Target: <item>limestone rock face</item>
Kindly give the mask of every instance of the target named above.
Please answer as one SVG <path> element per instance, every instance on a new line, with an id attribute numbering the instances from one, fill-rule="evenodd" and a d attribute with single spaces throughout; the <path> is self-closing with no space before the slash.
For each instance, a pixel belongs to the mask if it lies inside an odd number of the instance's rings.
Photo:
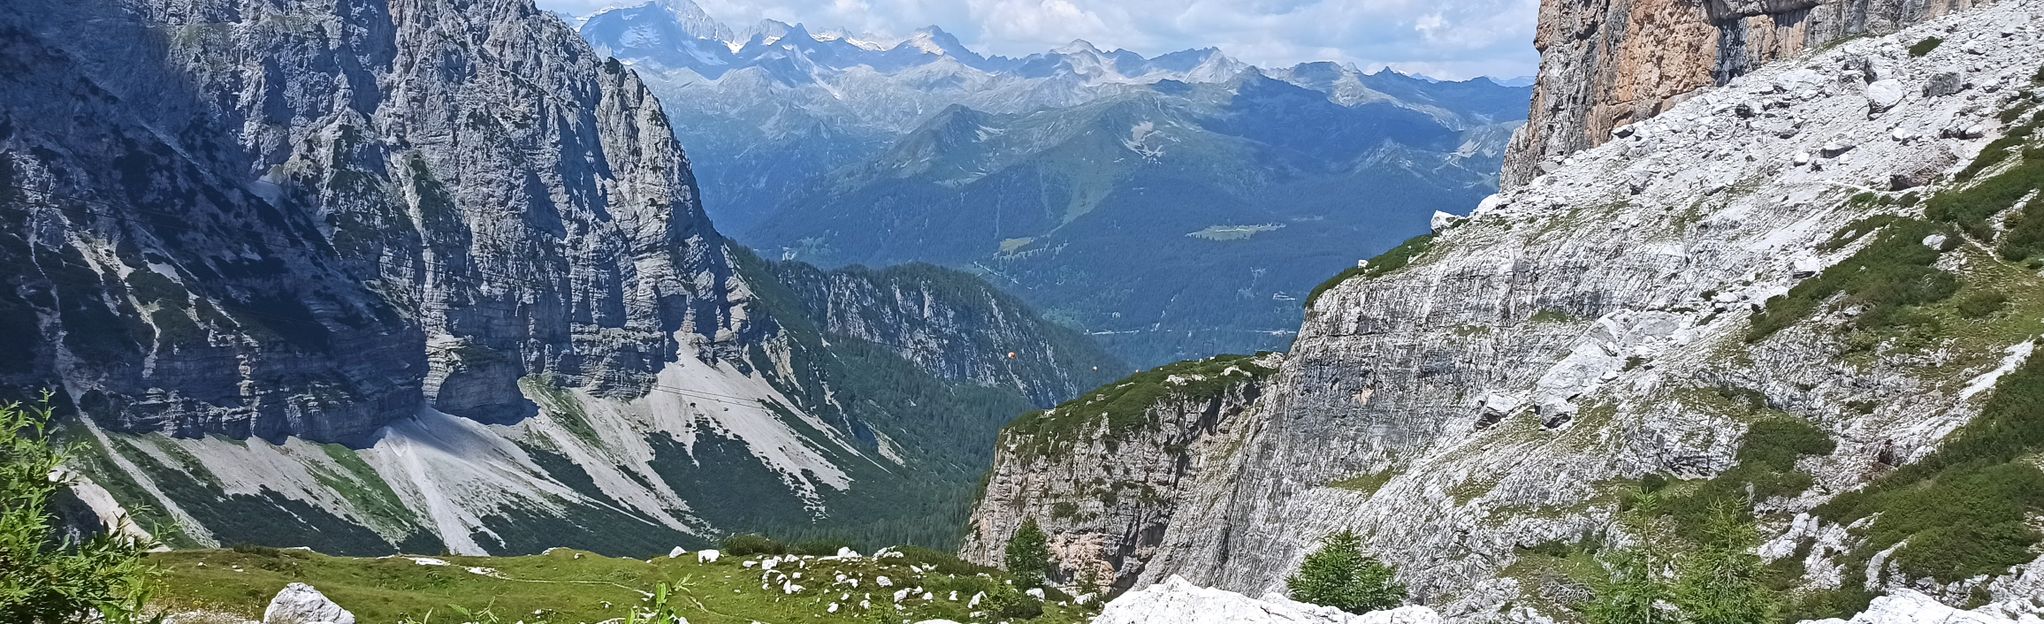
<path id="1" fill-rule="evenodd" d="M 1198 587 L 1181 578 L 1173 577 L 1167 581 L 1123 595 L 1108 603 L 1092 624 L 1440 624 L 1445 621 L 1439 614 L 1426 607 L 1412 606 L 1363 614 L 1350 614 L 1334 608 L 1296 602 L 1278 595 L 1269 595 L 1256 599 L 1228 591 Z"/>
<path id="2" fill-rule="evenodd" d="M 1706 88 L 1722 84 L 1755 68 L 1851 37 L 1886 33 L 1986 1 L 1866 0 L 1543 0 L 1534 44 L 1543 56 L 1527 124 L 1515 133 L 1503 167 L 1501 185 L 1510 189 L 1552 169 L 1570 154 L 1609 141 L 1615 128 L 1657 115 Z"/>
<path id="3" fill-rule="evenodd" d="M 979 505 L 975 508 L 961 554 L 967 560 L 993 566 L 1005 565 L 1005 545 L 1026 519 L 1034 518 L 1049 537 L 1054 560 L 1063 568 L 1055 576 L 1075 584 L 1094 583 L 1097 587 L 1079 587 L 1079 592 L 1128 587 L 1141 575 L 1173 518 L 1183 507 L 1199 504 L 1187 489 L 1203 472 L 1230 462 L 1227 456 L 1240 443 L 1254 417 L 1248 411 L 1263 390 L 1262 374 L 1281 360 L 1274 354 L 1215 367 L 1210 379 L 1192 379 L 1198 373 L 1156 375 L 1109 384 L 1102 391 L 1056 407 L 1043 415 L 1046 420 L 1069 418 L 1077 423 L 1059 428 L 1029 427 L 1029 416 L 1003 434 Z M 1137 422 L 1117 425 L 1107 393 L 1155 383 L 1161 398 L 1128 417 Z"/>
<path id="4" fill-rule="evenodd" d="M 594 55 L 565 24 L 522 3 L 250 1 L 64 3 L 28 0 L 0 10 L 10 70 L 4 141 L 12 184 L 26 188 L 11 213 L 10 267 L 41 267 L 10 275 L 11 322 L 65 340 L 35 346 L 7 386 L 61 386 L 112 430 L 351 441 L 424 405 L 489 422 L 530 415 L 535 408 L 515 392 L 518 377 L 549 374 L 603 393 L 642 394 L 680 340 L 711 354 L 732 351 L 745 333 L 722 240 L 703 217 L 686 161 L 651 94 L 631 73 Z M 85 112 L 55 105 L 75 98 Z M 502 64 L 477 65 L 485 53 Z"/>

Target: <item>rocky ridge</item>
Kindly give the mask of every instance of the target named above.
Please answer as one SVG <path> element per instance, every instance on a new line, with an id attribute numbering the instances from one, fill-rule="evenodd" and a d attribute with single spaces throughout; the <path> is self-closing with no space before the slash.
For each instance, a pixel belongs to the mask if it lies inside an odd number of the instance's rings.
<path id="1" fill-rule="evenodd" d="M 826 271 L 798 262 L 777 262 L 771 268 L 777 282 L 787 288 L 800 303 L 805 314 L 825 334 L 880 345 L 931 375 L 991 387 L 1015 388 L 1037 405 L 1047 406 L 1077 395 L 1116 376 L 1127 367 L 1077 332 L 1037 317 L 1026 304 L 969 274 L 919 263 L 878 269 L 856 266 Z"/>
<path id="2" fill-rule="evenodd" d="M 1975 598 L 2033 614 L 2037 563 L 2002 558 L 1935 570 L 1896 540 L 1895 520 L 1873 518 L 1893 479 L 1952 478 L 1936 449 L 1975 438 L 2006 416 L 1980 417 L 2028 391 L 2039 282 L 2008 246 L 2021 218 L 1993 216 L 2032 195 L 2006 190 L 1962 219 L 1950 211 L 1992 189 L 2021 185 L 2031 130 L 2044 58 L 2044 4 L 2007 1 L 1763 66 L 1619 130 L 1610 143 L 1576 153 L 1552 171 L 1484 202 L 1468 220 L 1443 219 L 1438 230 L 1331 284 L 1310 306 L 1299 340 L 1244 417 L 1242 449 L 1186 487 L 1136 587 L 1181 575 L 1194 583 L 1253 594 L 1273 590 L 1322 535 L 1353 528 L 1376 554 L 1397 565 L 1416 598 L 1454 621 L 1570 620 L 1566 588 L 1542 569 L 1538 547 L 1599 535 L 1623 542 L 1611 525 L 1622 493 L 1650 475 L 1673 480 L 1678 495 L 1751 474 L 1743 448 L 1780 443 L 1775 430 L 1813 431 L 1818 441 L 1790 453 L 1782 488 L 1753 502 L 1767 557 L 1800 568 L 1798 595 L 1915 589 L 1951 605 Z M 1920 300 L 1843 284 L 1896 259 L 1920 258 L 1929 280 L 1952 285 Z M 2004 296 L 1993 308 L 1961 312 L 1957 301 Z M 2005 465 L 2013 483 L 2037 472 L 2018 458 Z M 1115 472 L 1142 473 L 1146 468 L 1087 455 Z"/>
<path id="3" fill-rule="evenodd" d="M 1543 0 L 1534 44 L 1543 56 L 1528 123 L 1515 134 L 1503 169 L 1501 186 L 1514 187 L 1550 170 L 1570 154 L 1609 141 L 1613 129 L 1663 113 L 1685 99 L 1765 65 L 1858 36 L 1884 34 L 1984 2 L 1933 2 L 1918 0 L 1792 0 L 1784 2 L 1728 0 L 1693 2 L 1674 0 L 1608 0 L 1593 2 Z"/>

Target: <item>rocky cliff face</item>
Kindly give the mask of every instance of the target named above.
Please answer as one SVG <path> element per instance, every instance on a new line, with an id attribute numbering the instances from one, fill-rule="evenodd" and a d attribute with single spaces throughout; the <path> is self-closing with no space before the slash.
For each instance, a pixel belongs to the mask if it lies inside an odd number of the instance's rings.
<path id="1" fill-rule="evenodd" d="M 1515 133 L 1503 169 L 1501 185 L 1510 188 L 1551 170 L 1570 154 L 1607 142 L 1615 128 L 1657 115 L 1705 88 L 1722 84 L 1766 64 L 1857 36 L 1892 33 L 1900 28 L 1978 4 L 1975 0 L 1600 0 L 1587 1 L 1543 0 L 1534 44 L 1543 56 L 1528 123 Z"/>
<path id="2" fill-rule="evenodd" d="M 1031 517 L 1051 536 L 1061 579 L 1126 590 L 1142 573 L 1190 488 L 1203 472 L 1226 463 L 1253 421 L 1247 412 L 1262 391 L 1263 381 L 1283 358 L 1274 353 L 1256 357 L 1226 356 L 1158 368 L 1108 385 L 1091 394 L 1018 420 L 1004 431 L 982 497 L 969 524 L 962 555 L 967 560 L 994 566 L 1004 566 L 1006 542 Z"/>
<path id="3" fill-rule="evenodd" d="M 1029 406 L 1024 391 L 1051 401 L 1076 382 L 1030 385 L 984 376 L 932 376 L 966 366 L 830 341 L 764 269 L 748 266 L 704 218 L 688 163 L 657 102 L 629 69 L 596 56 L 566 24 L 521 0 L 27 1 L 0 6 L 0 267 L 0 339 L 8 347 L 0 378 L 9 396 L 58 387 L 60 403 L 88 416 L 68 429 L 88 446 L 80 468 L 176 546 L 243 542 L 347 552 L 520 552 L 567 544 L 618 552 L 659 552 L 740 526 L 791 533 L 814 530 L 942 544 L 955 526 L 999 421 Z M 1001 310 L 1017 352 L 1065 355 L 1080 347 L 1048 348 L 1020 308 Z"/>
<path id="4" fill-rule="evenodd" d="M 2040 314 L 2032 228 L 2043 227 L 2044 152 L 2033 135 L 2044 71 L 2044 5 L 2024 0 L 1982 8 L 1759 68 L 1618 132 L 1618 140 L 1582 151 L 1558 169 L 1487 201 L 1466 221 L 1444 220 L 1437 231 L 1340 278 L 1312 301 L 1298 341 L 1252 408 L 1241 448 L 1188 484 L 1137 586 L 1176 576 L 1253 595 L 1276 588 L 1323 535 L 1352 528 L 1375 553 L 1398 566 L 1414 597 L 1458 621 L 1572 619 L 1586 580 L 1567 575 L 1570 543 L 1648 539 L 1679 550 L 1680 536 L 1632 536 L 1612 522 L 1627 491 L 1646 487 L 1692 508 L 1721 500 L 1748 510 L 1768 543 L 1759 552 L 1792 579 L 1790 597 L 1808 615 L 1850 616 L 1873 593 L 1910 586 L 1953 605 L 1990 602 L 2033 613 L 2039 532 L 2027 527 L 2044 503 L 1996 484 L 2040 483 L 2032 404 L 2044 366 L 2031 356 Z M 1657 521 L 1681 522 L 1679 508 Z"/>
<path id="5" fill-rule="evenodd" d="M 1025 303 L 968 274 L 920 263 L 875 270 L 859 266 L 827 271 L 795 261 L 771 264 L 776 280 L 796 295 L 806 316 L 825 334 L 879 345 L 931 375 L 986 386 L 1017 389 L 1038 406 L 1051 406 L 1117 377 L 1127 367 L 1082 334 L 1039 318 Z"/>
<path id="6" fill-rule="evenodd" d="M 353 441 L 422 405 L 481 420 L 516 418 L 536 411 L 515 392 L 517 378 L 545 373 L 619 395 L 642 394 L 682 341 L 691 352 L 716 352 L 744 332 L 721 241 L 699 210 L 686 162 L 649 93 L 630 73 L 598 61 L 563 24 L 516 2 L 220 3 L 14 3 L 8 12 L 12 53 L 9 149 L 24 196 L 23 230 L 42 233 L 16 289 L 51 290 L 53 301 L 32 302 L 44 334 L 71 337 L 38 350 L 27 383 L 62 381 L 116 430 Z M 75 100 L 90 108 L 84 115 L 61 105 Z"/>

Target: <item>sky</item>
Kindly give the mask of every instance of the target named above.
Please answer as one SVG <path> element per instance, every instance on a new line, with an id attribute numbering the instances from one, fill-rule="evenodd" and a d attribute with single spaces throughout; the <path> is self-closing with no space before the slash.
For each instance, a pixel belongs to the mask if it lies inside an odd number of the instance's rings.
<path id="1" fill-rule="evenodd" d="M 1486 75 L 1504 78 L 1534 75 L 1538 60 L 1531 41 L 1540 0 L 695 0 L 709 14 L 738 31 L 765 18 L 806 25 L 813 31 L 836 29 L 895 38 L 932 24 L 950 32 L 977 52 L 1015 56 L 1039 52 L 1083 38 L 1104 49 L 1125 48 L 1148 56 L 1189 48 L 1218 47 L 1231 56 L 1257 65 L 1278 66 L 1321 60 L 1351 62 L 1367 70 L 1385 66 L 1439 78 L 1457 79 Z M 619 2 L 636 4 L 639 0 L 536 0 L 542 8 L 580 15 Z"/>

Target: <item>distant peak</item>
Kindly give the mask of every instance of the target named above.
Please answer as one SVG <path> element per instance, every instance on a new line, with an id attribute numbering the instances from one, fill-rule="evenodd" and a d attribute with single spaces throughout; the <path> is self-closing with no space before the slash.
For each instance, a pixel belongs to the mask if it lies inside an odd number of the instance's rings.
<path id="1" fill-rule="evenodd" d="M 1053 52 L 1061 54 L 1070 54 L 1087 53 L 1097 54 L 1102 53 L 1095 45 L 1088 41 L 1083 39 L 1074 39 L 1073 41 L 1063 46 L 1053 49 Z"/>
<path id="2" fill-rule="evenodd" d="M 931 25 L 916 30 L 900 44 L 926 53 L 941 56 L 966 55 L 971 53 L 955 36 L 935 25 Z"/>

